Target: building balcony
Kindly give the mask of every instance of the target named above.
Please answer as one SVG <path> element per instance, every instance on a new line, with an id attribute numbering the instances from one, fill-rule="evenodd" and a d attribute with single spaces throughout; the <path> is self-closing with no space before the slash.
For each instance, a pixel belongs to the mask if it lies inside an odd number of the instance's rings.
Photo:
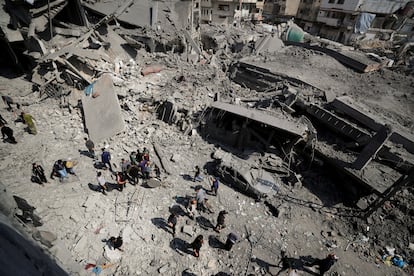
<path id="1" fill-rule="evenodd" d="M 341 24 L 341 20 L 337 18 L 332 18 L 324 16 L 322 16 L 318 15 L 317 20 L 319 22 L 325 23 L 326 25 L 330 26 L 337 27 Z"/>
<path id="2" fill-rule="evenodd" d="M 212 20 L 212 15 L 210 14 L 206 15 L 201 15 L 201 20 L 206 21 L 207 21 L 211 22 Z"/>

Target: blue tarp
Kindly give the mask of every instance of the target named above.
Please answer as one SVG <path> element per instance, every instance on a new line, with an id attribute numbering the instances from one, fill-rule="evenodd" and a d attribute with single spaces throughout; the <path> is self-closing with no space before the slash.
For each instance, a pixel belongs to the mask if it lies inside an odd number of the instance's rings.
<path id="1" fill-rule="evenodd" d="M 375 14 L 365 13 L 361 13 L 358 17 L 355 24 L 354 33 L 358 33 L 362 34 L 367 32 L 376 16 Z"/>

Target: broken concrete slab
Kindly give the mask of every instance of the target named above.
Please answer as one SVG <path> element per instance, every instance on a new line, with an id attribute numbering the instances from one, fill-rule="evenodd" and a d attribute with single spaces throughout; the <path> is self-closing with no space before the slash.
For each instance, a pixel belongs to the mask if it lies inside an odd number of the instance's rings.
<path id="1" fill-rule="evenodd" d="M 93 87 L 94 94 L 100 96 L 94 97 L 83 95 L 82 98 L 82 102 L 85 118 L 85 123 L 90 137 L 93 141 L 98 142 L 111 137 L 123 130 L 125 126 L 124 121 L 121 114 L 121 110 L 118 99 L 114 91 L 114 88 L 111 76 L 108 74 L 104 74 L 101 78 L 94 82 Z"/>
<path id="2" fill-rule="evenodd" d="M 385 127 L 381 128 L 372 138 L 364 148 L 352 165 L 353 168 L 357 170 L 363 170 L 366 166 L 375 156 L 390 136 L 392 132 L 391 131 L 386 125 Z"/>
<path id="3" fill-rule="evenodd" d="M 53 246 L 53 242 L 57 239 L 56 235 L 48 231 L 35 231 L 32 236 L 35 240 L 39 241 L 44 245 L 50 248 L 51 247 Z"/>
<path id="4" fill-rule="evenodd" d="M 292 45 L 302 47 L 324 53 L 334 58 L 343 64 L 359 72 L 365 73 L 375 71 L 387 66 L 388 61 L 379 63 L 372 60 L 362 53 L 354 51 L 344 50 L 340 51 L 315 45 L 311 45 L 306 43 L 287 41 L 285 43 L 288 45 Z"/>
<path id="5" fill-rule="evenodd" d="M 391 125 L 389 122 L 374 115 L 369 112 L 367 107 L 362 106 L 360 103 L 356 103 L 353 99 L 348 96 L 342 96 L 336 98 L 332 103 L 333 107 L 338 111 L 354 119 L 362 124 L 367 127 L 377 132 L 384 124 L 388 123 Z M 414 137 L 410 134 L 403 130 L 401 130 L 394 126 L 393 130 L 394 132 L 391 136 L 389 140 L 394 143 L 403 145 L 405 149 L 411 153 L 414 153 Z"/>
<path id="6" fill-rule="evenodd" d="M 255 48 L 256 54 L 262 53 L 263 52 L 274 53 L 279 51 L 283 48 L 284 44 L 282 40 L 277 36 L 272 34 L 268 34 L 270 35 L 265 36 L 258 40 L 255 44 Z"/>
<path id="7" fill-rule="evenodd" d="M 230 104 L 221 102 L 213 102 L 210 106 L 216 109 L 221 110 L 235 114 L 267 125 L 291 134 L 297 136 L 302 136 L 306 131 L 306 126 L 293 121 L 287 119 L 283 119 L 273 116 L 267 114 L 259 111 L 255 109 L 251 109 L 237 105 Z"/>
<path id="8" fill-rule="evenodd" d="M 104 250 L 104 256 L 107 260 L 111 262 L 115 262 L 119 261 L 122 257 L 122 255 L 120 251 L 119 250 L 110 248 L 108 245 L 105 245 Z"/>

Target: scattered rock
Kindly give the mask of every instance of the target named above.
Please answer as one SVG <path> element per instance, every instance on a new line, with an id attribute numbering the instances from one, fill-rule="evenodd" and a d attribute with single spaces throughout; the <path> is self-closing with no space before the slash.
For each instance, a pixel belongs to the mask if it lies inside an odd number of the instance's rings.
<path id="1" fill-rule="evenodd" d="M 44 245 L 50 248 L 53 246 L 53 242 L 57 239 L 56 235 L 48 231 L 35 231 L 32 236 L 35 240 L 39 241 Z"/>

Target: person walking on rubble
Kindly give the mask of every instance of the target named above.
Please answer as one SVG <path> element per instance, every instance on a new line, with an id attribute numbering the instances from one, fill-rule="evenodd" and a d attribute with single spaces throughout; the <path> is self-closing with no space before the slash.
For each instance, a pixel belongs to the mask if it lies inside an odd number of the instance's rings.
<path id="1" fill-rule="evenodd" d="M 37 134 L 37 131 L 34 123 L 34 119 L 30 114 L 23 112 L 21 112 L 21 118 L 24 123 L 28 126 L 29 133 L 35 135 Z"/>
<path id="2" fill-rule="evenodd" d="M 1 114 L 0 115 L 0 123 L 4 125 L 8 124 L 7 123 L 7 121 L 3 118 Z"/>
<path id="3" fill-rule="evenodd" d="M 190 244 L 190 247 L 193 249 L 193 253 L 195 257 L 199 257 L 200 253 L 200 250 L 204 242 L 203 237 L 203 235 L 198 235 L 194 241 Z"/>
<path id="4" fill-rule="evenodd" d="M 190 199 L 192 200 L 189 200 L 186 210 L 187 210 L 187 215 L 188 215 L 190 219 L 194 220 L 196 210 L 197 206 L 197 201 L 194 199 Z"/>
<path id="5" fill-rule="evenodd" d="M 17 142 L 13 134 L 13 130 L 9 127 L 5 125 L 2 123 L 0 123 L 1 132 L 3 140 L 4 141 L 8 141 L 13 144 L 17 144 Z"/>
<path id="6" fill-rule="evenodd" d="M 95 150 L 95 146 L 93 141 L 92 140 L 85 137 L 84 139 L 85 141 L 85 145 L 88 150 L 89 155 L 91 158 L 96 159 Z"/>
<path id="7" fill-rule="evenodd" d="M 225 222 L 225 215 L 229 213 L 225 210 L 223 210 L 219 212 L 217 219 L 217 224 L 215 228 L 214 227 L 214 231 L 219 232 L 226 227 Z"/>
<path id="8" fill-rule="evenodd" d="M 105 195 L 106 195 L 106 194 L 105 190 L 106 191 L 108 187 L 107 188 L 107 183 L 103 175 L 102 176 L 102 172 L 97 172 L 97 181 L 101 192 Z"/>
<path id="9" fill-rule="evenodd" d="M 232 232 L 228 234 L 226 242 L 224 246 L 224 248 L 228 251 L 230 251 L 235 243 L 237 242 L 239 238 L 238 237 L 235 233 Z"/>
<path id="10" fill-rule="evenodd" d="M 327 272 L 328 272 L 333 265 L 337 262 L 338 258 L 335 254 L 328 254 L 326 258 L 322 259 L 318 259 L 306 266 L 309 267 L 318 266 L 319 270 L 319 275 L 322 276 Z"/>
<path id="11" fill-rule="evenodd" d="M 12 104 L 16 104 L 16 108 L 19 109 L 20 109 L 20 104 L 19 104 L 15 102 L 14 101 L 11 97 L 7 96 L 2 96 L 2 99 L 4 103 L 8 106 L 8 109 L 9 111 L 13 111 Z"/>
<path id="12" fill-rule="evenodd" d="M 195 174 L 193 179 L 193 183 L 194 182 L 198 181 L 199 182 L 203 181 L 203 177 L 201 175 L 201 171 L 199 166 L 197 166 L 199 165 L 195 166 Z"/>
<path id="13" fill-rule="evenodd" d="M 176 226 L 178 221 L 178 217 L 177 216 L 173 211 L 168 218 L 167 223 L 167 224 L 172 230 L 172 234 L 174 238 L 176 234 Z"/>
<path id="14" fill-rule="evenodd" d="M 215 177 L 211 179 L 211 193 L 215 196 L 217 196 L 217 194 L 219 186 L 219 177 Z"/>
<path id="15" fill-rule="evenodd" d="M 197 210 L 201 211 L 205 211 L 204 201 L 206 197 L 206 193 L 204 189 L 202 187 L 198 186 L 195 190 L 196 192 Z"/>
<path id="16" fill-rule="evenodd" d="M 118 189 L 121 193 L 126 186 L 127 181 L 126 180 L 125 174 L 121 172 L 117 172 L 116 181 L 117 179 Z"/>
<path id="17" fill-rule="evenodd" d="M 37 183 L 40 184 L 47 183 L 47 181 L 46 177 L 44 173 L 44 170 L 41 165 L 37 164 L 38 163 L 33 163 L 32 166 L 32 181 Z"/>
<path id="18" fill-rule="evenodd" d="M 112 171 L 112 166 L 110 160 L 111 162 L 111 154 L 104 148 L 102 148 L 101 160 L 105 165 L 105 166 L 109 167 L 109 169 L 112 173 L 113 169 Z"/>

